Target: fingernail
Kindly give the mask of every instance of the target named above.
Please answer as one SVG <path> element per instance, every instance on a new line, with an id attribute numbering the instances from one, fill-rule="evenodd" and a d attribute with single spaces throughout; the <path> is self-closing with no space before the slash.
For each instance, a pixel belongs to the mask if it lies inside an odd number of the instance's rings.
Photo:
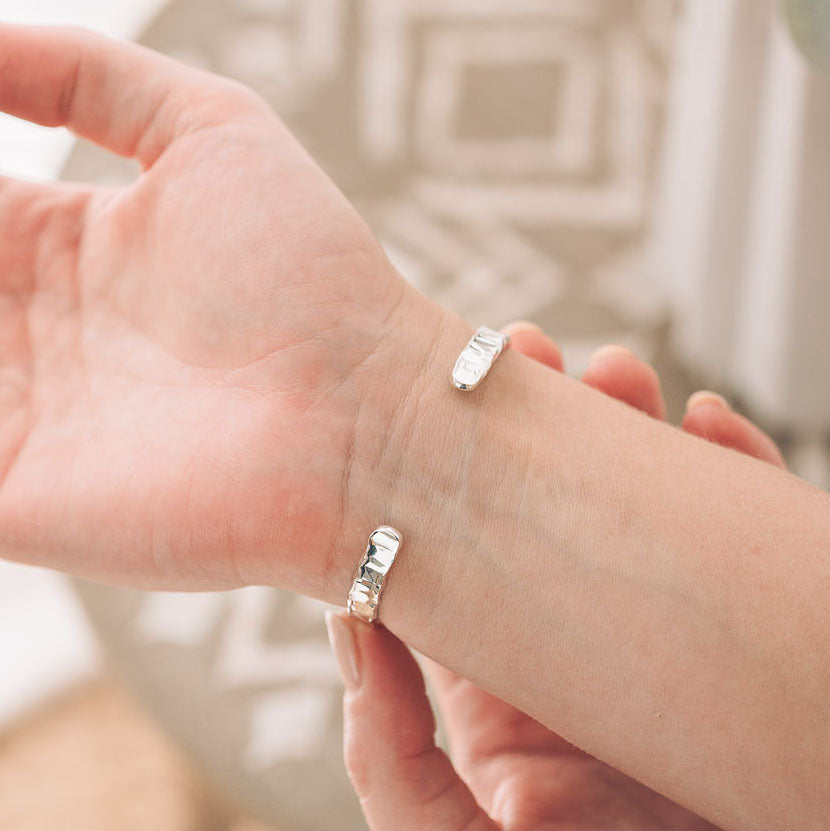
<path id="1" fill-rule="evenodd" d="M 725 410 L 731 410 L 730 405 L 723 396 L 708 390 L 701 390 L 690 396 L 687 402 L 686 409 L 687 413 L 695 407 L 704 404 L 713 404 L 720 407 Z"/>
<path id="2" fill-rule="evenodd" d="M 342 614 L 328 609 L 325 614 L 325 620 L 331 647 L 337 660 L 343 681 L 347 689 L 353 690 L 360 686 L 361 681 L 359 659 L 355 634 L 350 621 Z"/>
<path id="3" fill-rule="evenodd" d="M 626 347 L 616 344 L 608 344 L 597 349 L 590 358 L 589 365 L 592 365 L 612 356 L 623 356 L 636 358 L 635 353 Z"/>

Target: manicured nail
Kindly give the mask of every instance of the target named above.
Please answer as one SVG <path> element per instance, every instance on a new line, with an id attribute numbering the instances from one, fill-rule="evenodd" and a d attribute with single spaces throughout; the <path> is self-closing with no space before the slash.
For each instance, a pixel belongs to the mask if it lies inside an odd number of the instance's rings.
<path id="1" fill-rule="evenodd" d="M 325 620 L 331 647 L 337 660 L 343 681 L 347 689 L 353 690 L 359 687 L 361 682 L 359 659 L 355 634 L 352 622 L 342 613 L 327 610 L 325 614 Z"/>
<path id="2" fill-rule="evenodd" d="M 712 404 L 728 411 L 732 409 L 724 397 L 711 391 L 705 390 L 701 390 L 690 396 L 687 402 L 686 409 L 687 413 L 695 407 L 705 404 Z"/>

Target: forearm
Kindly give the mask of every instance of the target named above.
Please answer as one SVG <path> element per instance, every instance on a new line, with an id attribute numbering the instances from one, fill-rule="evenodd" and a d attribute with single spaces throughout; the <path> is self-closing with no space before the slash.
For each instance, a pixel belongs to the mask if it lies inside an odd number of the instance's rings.
<path id="1" fill-rule="evenodd" d="M 830 798 L 830 702 L 830 621 L 826 601 L 830 580 L 830 507 L 826 496 L 774 468 L 683 434 L 514 353 L 506 352 L 481 388 L 468 396 L 451 389 L 448 371 L 472 329 L 457 319 L 418 304 L 402 312 L 389 376 L 375 379 L 387 392 L 367 398 L 356 433 L 343 538 L 357 545 L 374 523 L 391 522 L 405 533 L 405 546 L 384 594 L 383 621 L 407 642 L 526 711 L 588 751 L 713 820 L 731 828 L 816 827 Z M 332 573 L 332 600 L 342 600 L 359 550 L 343 550 Z M 416 327 L 404 314 L 422 315 Z"/>

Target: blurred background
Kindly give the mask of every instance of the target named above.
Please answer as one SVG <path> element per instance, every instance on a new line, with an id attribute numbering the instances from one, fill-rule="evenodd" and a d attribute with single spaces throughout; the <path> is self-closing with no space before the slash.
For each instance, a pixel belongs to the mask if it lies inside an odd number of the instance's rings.
<path id="1" fill-rule="evenodd" d="M 829 485 L 830 346 L 827 218 L 830 214 L 830 83 L 823 73 L 830 50 L 830 10 L 821 0 L 286 0 L 0 0 L 0 20 L 77 23 L 152 46 L 186 62 L 242 80 L 268 99 L 365 216 L 402 273 L 422 290 L 476 324 L 498 326 L 518 317 L 537 321 L 562 345 L 569 373 L 579 374 L 597 345 L 620 342 L 655 364 L 663 378 L 672 420 L 679 420 L 687 394 L 703 386 L 718 389 L 780 440 L 793 470 L 823 488 Z M 321 604 L 266 588 L 197 595 L 139 593 L 76 582 L 36 569 L 0 564 L 0 831 L 259 829 L 355 831 L 364 827 L 343 772 L 340 751 L 340 684 L 324 635 Z M 35 179 L 59 177 L 116 184 L 133 180 L 136 168 L 58 130 L 46 130 L 0 116 L 0 173 Z"/>

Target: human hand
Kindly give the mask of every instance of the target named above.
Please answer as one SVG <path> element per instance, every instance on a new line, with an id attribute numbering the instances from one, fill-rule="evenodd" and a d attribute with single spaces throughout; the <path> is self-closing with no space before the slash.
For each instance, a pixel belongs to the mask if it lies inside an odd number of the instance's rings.
<path id="1" fill-rule="evenodd" d="M 419 666 L 402 642 L 382 627 L 367 627 L 338 612 L 326 617 L 346 685 L 344 726 L 346 765 L 372 831 L 404 831 L 567 828 L 573 830 L 689 831 L 716 826 L 577 748 L 520 711 L 428 659 L 424 659 L 447 730 L 455 766 L 434 743 L 435 723 Z M 748 420 L 731 410 L 722 398 L 703 391 L 690 398 L 682 426 L 686 431 L 782 467 L 783 458 L 772 440 Z M 657 418 L 665 418 L 665 407 L 656 373 L 626 349 L 612 347 L 597 351 L 582 381 Z M 521 323 L 511 327 L 512 347 L 561 372 L 563 363 L 557 346 L 536 327 Z"/>
<path id="2" fill-rule="evenodd" d="M 327 564 L 319 552 L 333 552 L 344 517 L 349 454 L 373 374 L 384 341 L 411 291 L 394 271 L 362 220 L 261 99 L 235 83 L 179 65 L 147 50 L 77 30 L 0 25 L 0 110 L 49 126 L 66 125 L 76 133 L 140 162 L 144 172 L 126 189 L 0 181 L 0 554 L 114 583 L 163 588 L 221 588 L 265 580 L 317 595 Z"/>

